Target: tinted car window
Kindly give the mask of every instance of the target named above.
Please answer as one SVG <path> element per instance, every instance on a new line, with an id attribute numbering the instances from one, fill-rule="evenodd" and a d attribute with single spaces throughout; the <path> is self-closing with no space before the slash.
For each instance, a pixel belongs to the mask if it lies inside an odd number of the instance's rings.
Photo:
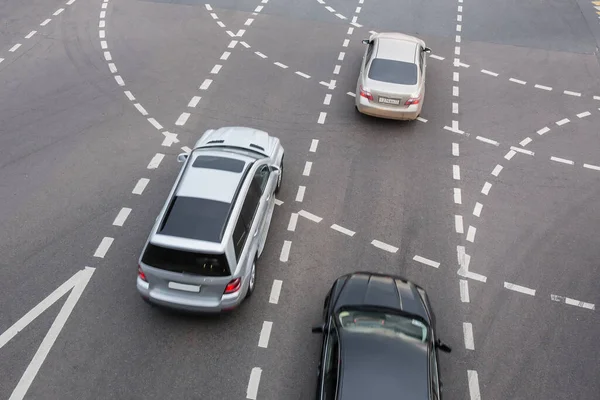
<path id="1" fill-rule="evenodd" d="M 369 79 L 395 84 L 412 85 L 417 84 L 417 77 L 418 73 L 416 64 L 399 61 L 378 58 L 374 58 L 371 64 L 368 75 Z"/>
<path id="2" fill-rule="evenodd" d="M 358 332 L 378 332 L 407 337 L 423 342 L 427 341 L 428 335 L 428 329 L 426 325 L 419 320 L 391 313 L 368 310 L 354 309 L 345 309 L 337 314 L 341 329 Z"/>
<path id="3" fill-rule="evenodd" d="M 160 269 L 175 272 L 192 274 L 204 276 L 229 276 L 230 273 L 225 256 L 221 254 L 219 255 L 196 253 L 195 252 L 172 249 L 154 245 L 149 243 L 142 257 L 142 262 L 147 265 Z"/>
<path id="4" fill-rule="evenodd" d="M 196 168 L 200 168 L 213 169 L 237 173 L 244 171 L 245 162 L 240 160 L 230 158 L 214 156 L 197 156 L 193 163 L 192 167 Z"/>
<path id="5" fill-rule="evenodd" d="M 247 232 L 248 230 L 242 216 L 240 216 L 236 225 L 233 233 L 234 247 L 235 253 L 238 261 L 247 238 Z"/>
<path id="6" fill-rule="evenodd" d="M 260 193 L 262 194 L 263 193 L 269 178 L 270 172 L 270 168 L 267 165 L 261 166 L 254 176 L 255 185 L 260 188 Z"/>

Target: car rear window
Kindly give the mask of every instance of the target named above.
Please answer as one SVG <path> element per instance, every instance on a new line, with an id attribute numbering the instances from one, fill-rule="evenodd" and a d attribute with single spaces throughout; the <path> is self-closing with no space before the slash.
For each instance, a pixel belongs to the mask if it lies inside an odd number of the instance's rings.
<path id="1" fill-rule="evenodd" d="M 154 245 L 149 243 L 142 257 L 142 262 L 147 265 L 156 268 L 173 272 L 193 274 L 203 276 L 211 276 L 218 277 L 230 275 L 230 271 L 224 254 L 207 254 L 167 248 Z"/>
<path id="2" fill-rule="evenodd" d="M 192 165 L 195 168 L 199 168 L 214 169 L 231 172 L 237 173 L 241 173 L 243 171 L 246 164 L 245 161 L 230 158 L 214 156 L 206 156 L 197 156 Z"/>
<path id="3" fill-rule="evenodd" d="M 417 77 L 418 73 L 416 64 L 393 60 L 376 58 L 372 61 L 367 78 L 379 81 L 396 84 L 413 85 L 417 83 Z"/>

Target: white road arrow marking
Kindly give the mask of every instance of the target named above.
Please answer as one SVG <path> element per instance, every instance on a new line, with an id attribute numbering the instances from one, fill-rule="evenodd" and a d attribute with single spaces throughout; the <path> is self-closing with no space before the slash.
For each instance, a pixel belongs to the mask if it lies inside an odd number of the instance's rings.
<path id="1" fill-rule="evenodd" d="M 165 138 L 162 143 L 162 146 L 165 146 L 170 147 L 173 143 L 177 143 L 181 142 L 177 139 L 177 134 L 168 132 L 169 131 L 162 132 L 162 133 L 165 137 Z"/>

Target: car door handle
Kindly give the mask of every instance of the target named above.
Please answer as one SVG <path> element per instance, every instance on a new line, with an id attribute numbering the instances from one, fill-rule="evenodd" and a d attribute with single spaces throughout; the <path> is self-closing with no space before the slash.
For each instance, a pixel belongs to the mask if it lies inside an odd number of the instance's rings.
<path id="1" fill-rule="evenodd" d="M 257 228 L 253 236 L 254 237 L 256 237 L 258 234 L 258 228 Z"/>

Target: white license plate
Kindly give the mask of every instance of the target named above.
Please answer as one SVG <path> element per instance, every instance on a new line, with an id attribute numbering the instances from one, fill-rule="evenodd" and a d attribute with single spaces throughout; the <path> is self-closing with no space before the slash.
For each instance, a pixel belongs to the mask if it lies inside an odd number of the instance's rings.
<path id="1" fill-rule="evenodd" d="M 194 292 L 198 293 L 200 290 L 200 286 L 196 285 L 191 285 L 178 283 L 176 282 L 169 282 L 168 285 L 169 288 L 178 290 L 190 292 Z"/>
<path id="2" fill-rule="evenodd" d="M 399 99 L 392 99 L 383 97 L 379 97 L 379 99 L 378 99 L 380 103 L 383 103 L 397 105 L 401 104 Z"/>

